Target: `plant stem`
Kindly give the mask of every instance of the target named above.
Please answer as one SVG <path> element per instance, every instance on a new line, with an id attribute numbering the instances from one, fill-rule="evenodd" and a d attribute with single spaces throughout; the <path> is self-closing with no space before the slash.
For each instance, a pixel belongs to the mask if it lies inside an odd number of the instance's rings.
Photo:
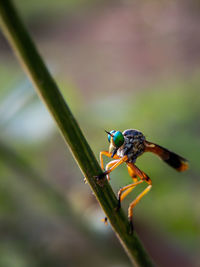
<path id="1" fill-rule="evenodd" d="M 66 103 L 57 86 L 46 67 L 35 46 L 17 13 L 15 8 L 10 0 L 0 0 L 0 23 L 3 31 L 14 51 L 34 85 L 38 94 L 46 105 L 58 126 L 72 153 L 79 166 L 82 171 L 101 206 L 105 212 L 111 224 L 113 229 L 130 258 L 133 264 L 137 266 L 153 266 L 150 259 L 135 233 L 132 235 L 129 234 L 129 225 L 126 217 L 122 210 L 116 213 L 117 200 L 110 186 L 106 180 L 103 186 L 100 186 L 94 177 L 102 172 L 100 167 L 93 153 L 81 131 L 74 117 Z"/>

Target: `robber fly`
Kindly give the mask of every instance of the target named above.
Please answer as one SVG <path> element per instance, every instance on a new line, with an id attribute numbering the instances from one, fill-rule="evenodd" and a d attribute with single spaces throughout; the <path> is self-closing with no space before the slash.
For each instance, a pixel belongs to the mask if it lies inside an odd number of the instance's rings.
<path id="1" fill-rule="evenodd" d="M 110 144 L 109 151 L 100 151 L 100 159 L 101 167 L 104 172 L 98 176 L 99 179 L 106 176 L 109 181 L 110 179 L 110 173 L 121 164 L 125 162 L 127 166 L 129 174 L 134 182 L 130 184 L 121 188 L 118 193 L 118 205 L 117 210 L 121 207 L 121 203 L 124 198 L 138 185 L 145 181 L 148 185 L 130 204 L 128 210 L 128 217 L 130 225 L 130 232 L 134 231 L 133 230 L 133 209 L 143 196 L 147 194 L 150 190 L 152 186 L 152 182 L 148 175 L 146 174 L 135 165 L 136 159 L 140 156 L 145 152 L 152 152 L 158 156 L 169 165 L 175 169 L 180 172 L 187 170 L 188 166 L 187 160 L 180 156 L 156 144 L 150 142 L 146 140 L 145 136 L 139 131 L 134 129 L 128 129 L 123 132 L 113 130 L 109 132 L 105 131 L 108 135 L 108 140 Z M 114 159 L 113 161 L 109 162 L 104 171 L 103 155 Z"/>

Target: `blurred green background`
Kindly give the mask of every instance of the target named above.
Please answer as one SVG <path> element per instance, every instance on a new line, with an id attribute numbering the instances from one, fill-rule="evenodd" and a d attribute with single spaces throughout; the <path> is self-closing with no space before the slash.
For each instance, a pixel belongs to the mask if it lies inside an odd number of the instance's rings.
<path id="1" fill-rule="evenodd" d="M 152 178 L 153 188 L 135 209 L 135 228 L 157 266 L 199 266 L 200 240 L 200 166 L 199 161 L 200 137 L 200 6 L 198 1 L 177 0 L 173 1 L 131 1 L 65 0 L 52 1 L 14 0 L 16 5 L 52 74 L 55 78 L 66 100 L 71 108 L 96 156 L 99 157 L 99 151 L 108 149 L 107 137 L 103 130 L 122 130 L 132 128 L 141 130 L 148 140 L 159 144 L 181 155 L 190 161 L 190 169 L 184 173 L 178 173 L 169 167 L 152 154 L 146 154 L 137 160 L 137 165 Z M 132 266 L 109 226 L 105 227 L 101 220 L 104 215 L 88 185 L 84 184 L 82 175 L 48 112 L 39 99 L 4 38 L 1 33 L 0 40 L 0 165 L 1 172 L 0 187 L 0 267 L 71 266 L 93 266 L 126 267 Z M 121 166 L 111 174 L 111 183 L 116 193 L 120 187 L 131 182 L 125 166 Z M 129 202 L 145 186 L 141 185 L 130 194 L 124 202 L 123 207 L 126 213 Z"/>

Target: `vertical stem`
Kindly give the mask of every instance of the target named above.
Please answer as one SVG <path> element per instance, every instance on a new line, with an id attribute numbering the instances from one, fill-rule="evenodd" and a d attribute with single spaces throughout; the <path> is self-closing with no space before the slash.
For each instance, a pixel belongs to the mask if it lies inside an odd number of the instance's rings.
<path id="1" fill-rule="evenodd" d="M 117 200 L 110 186 L 106 180 L 104 186 L 100 186 L 94 178 L 94 176 L 101 173 L 101 169 L 93 153 L 81 131 L 74 117 L 59 90 L 57 86 L 46 67 L 35 46 L 10 0 L 0 0 L 0 24 L 4 33 L 26 72 L 33 83 L 38 94 L 49 110 L 58 126 L 74 157 L 92 189 L 101 206 L 104 210 L 111 224 L 113 229 L 130 258 L 133 264 L 137 266 L 153 266 L 150 259 L 135 233 L 133 235 L 129 235 L 129 226 L 128 221 L 122 210 L 116 213 Z"/>

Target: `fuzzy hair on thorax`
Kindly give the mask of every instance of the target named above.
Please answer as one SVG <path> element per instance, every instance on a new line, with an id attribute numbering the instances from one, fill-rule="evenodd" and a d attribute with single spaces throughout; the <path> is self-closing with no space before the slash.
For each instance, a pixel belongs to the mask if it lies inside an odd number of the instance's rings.
<path id="1" fill-rule="evenodd" d="M 127 155 L 128 157 L 128 161 L 133 163 L 136 161 L 137 157 L 143 154 L 145 149 L 144 140 L 145 142 L 145 137 L 140 131 L 133 129 L 128 129 L 123 132 L 124 138 L 124 143 L 117 151 L 117 155 L 122 158 L 123 156 Z"/>

